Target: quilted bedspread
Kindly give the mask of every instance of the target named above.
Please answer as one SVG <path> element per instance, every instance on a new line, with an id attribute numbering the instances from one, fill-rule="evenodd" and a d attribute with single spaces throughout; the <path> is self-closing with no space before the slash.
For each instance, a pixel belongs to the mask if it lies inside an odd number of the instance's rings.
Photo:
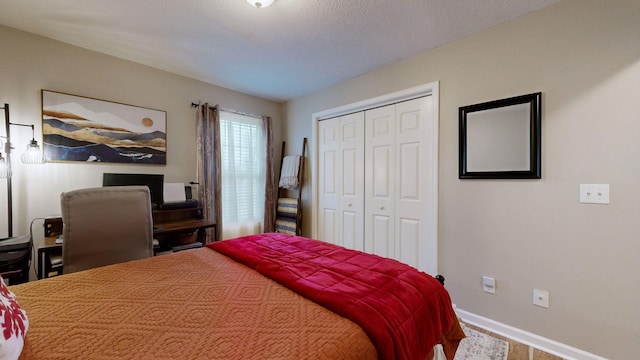
<path id="1" fill-rule="evenodd" d="M 377 351 L 368 337 L 358 325 L 299 295 L 253 270 L 209 248 L 202 248 L 88 270 L 10 287 L 22 308 L 26 310 L 30 325 L 20 359 L 183 359 L 187 360 L 210 359 L 354 359 L 372 360 L 377 358 Z"/>
<path id="2" fill-rule="evenodd" d="M 277 281 L 298 293 L 359 324 L 372 340 L 381 359 L 410 359 L 425 360 L 431 354 L 434 346 L 444 340 L 447 358 L 452 359 L 460 339 L 464 336 L 453 310 L 449 294 L 439 282 L 432 277 L 398 261 L 339 247 L 325 242 L 276 233 L 249 236 L 210 244 L 208 246 L 244 264 Z"/>

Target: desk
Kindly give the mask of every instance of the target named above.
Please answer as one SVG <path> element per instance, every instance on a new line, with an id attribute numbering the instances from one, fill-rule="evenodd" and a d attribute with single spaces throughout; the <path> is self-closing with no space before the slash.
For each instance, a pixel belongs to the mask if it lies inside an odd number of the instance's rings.
<path id="1" fill-rule="evenodd" d="M 154 225 L 154 236 L 191 231 L 198 231 L 198 240 L 204 244 L 206 241 L 206 234 L 205 230 L 208 228 L 213 228 L 214 237 L 213 241 L 216 241 L 215 231 L 216 223 L 203 218 L 202 209 L 198 208 L 171 209 L 167 210 L 153 210 L 152 213 Z"/>
<path id="2" fill-rule="evenodd" d="M 55 243 L 57 236 L 46 236 L 43 241 L 38 247 L 37 256 L 37 273 L 38 279 L 46 278 L 49 274 L 44 274 L 44 263 L 53 255 L 59 255 L 62 250 L 62 244 Z"/>
<path id="3" fill-rule="evenodd" d="M 191 208 L 189 209 L 155 210 L 153 212 L 154 227 L 153 232 L 154 237 L 166 237 L 175 234 L 197 231 L 197 240 L 205 244 L 206 242 L 206 229 L 213 228 L 214 240 L 216 242 L 216 223 L 202 218 L 202 212 L 200 208 Z M 56 244 L 57 233 L 48 237 L 47 227 L 45 230 L 45 237 L 37 252 L 38 280 L 49 276 L 43 273 L 45 261 L 53 254 L 61 254 L 62 244 Z M 54 219 L 62 224 L 62 220 Z"/>

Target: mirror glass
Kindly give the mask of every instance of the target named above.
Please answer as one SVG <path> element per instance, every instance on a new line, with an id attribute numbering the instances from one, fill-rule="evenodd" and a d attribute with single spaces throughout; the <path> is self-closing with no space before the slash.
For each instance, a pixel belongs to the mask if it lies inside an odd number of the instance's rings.
<path id="1" fill-rule="evenodd" d="M 540 178 L 540 95 L 539 93 L 468 106 L 460 108 L 460 178 Z"/>

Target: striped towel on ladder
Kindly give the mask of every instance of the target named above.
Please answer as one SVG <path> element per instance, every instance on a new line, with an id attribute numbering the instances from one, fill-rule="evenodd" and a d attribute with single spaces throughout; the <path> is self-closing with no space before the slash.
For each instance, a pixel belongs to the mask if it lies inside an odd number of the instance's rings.
<path id="1" fill-rule="evenodd" d="M 277 202 L 276 217 L 275 228 L 276 232 L 278 232 L 293 235 L 297 235 L 296 231 L 297 229 L 298 204 L 298 200 L 293 198 L 278 198 Z"/>

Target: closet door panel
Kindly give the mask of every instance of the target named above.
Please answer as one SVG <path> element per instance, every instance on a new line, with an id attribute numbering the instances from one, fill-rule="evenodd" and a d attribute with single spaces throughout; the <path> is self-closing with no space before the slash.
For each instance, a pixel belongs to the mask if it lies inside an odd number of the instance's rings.
<path id="1" fill-rule="evenodd" d="M 422 239 L 427 237 L 425 221 L 427 205 L 426 193 L 427 179 L 427 145 L 423 139 L 427 139 L 427 123 L 425 113 L 425 98 L 421 98 L 396 104 L 396 146 L 398 150 L 398 155 L 396 159 L 396 189 L 394 221 L 396 225 L 394 236 L 397 259 L 415 267 L 420 268 L 421 249 L 419 245 Z"/>
<path id="2" fill-rule="evenodd" d="M 343 246 L 354 249 L 363 250 L 364 242 L 364 189 L 363 185 L 364 181 L 364 113 L 360 112 L 340 117 L 340 137 L 341 171 L 339 175 L 341 186 L 340 204 L 342 229 L 341 237 Z"/>
<path id="3" fill-rule="evenodd" d="M 416 176 L 417 171 L 420 167 L 420 143 L 406 143 L 401 145 L 399 152 L 399 167 L 398 171 L 399 175 L 398 184 L 398 198 L 405 200 L 418 200 L 420 195 L 420 181 L 419 176 Z"/>
<path id="4" fill-rule="evenodd" d="M 360 244 L 357 244 L 358 234 L 362 233 L 363 231 L 362 227 L 358 225 L 363 221 L 357 218 L 357 213 L 349 211 L 342 211 L 342 232 L 341 236 L 343 240 L 342 246 L 352 249 L 356 249 Z"/>
<path id="5" fill-rule="evenodd" d="M 393 235 L 393 220 L 391 216 L 375 215 L 371 218 L 369 225 L 371 228 L 371 238 L 366 239 L 365 244 L 365 251 L 374 254 L 385 257 L 394 258 L 394 246 L 393 241 L 389 241 Z"/>
<path id="6" fill-rule="evenodd" d="M 340 204 L 339 198 L 340 194 L 340 180 L 339 176 L 341 169 L 340 157 L 337 155 L 340 148 L 339 125 L 339 119 L 330 119 L 319 123 L 318 149 L 319 167 L 320 173 L 318 187 L 319 185 L 318 234 L 318 239 L 341 245 L 340 236 L 339 208 Z"/>
<path id="7" fill-rule="evenodd" d="M 395 138 L 395 116 L 394 105 L 365 111 L 365 215 L 364 219 L 365 227 L 365 250 L 382 256 L 394 257 L 393 237 L 395 232 L 394 225 L 394 208 L 396 169 L 394 164 L 396 155 Z"/>
<path id="8" fill-rule="evenodd" d="M 362 207 L 359 203 L 362 196 L 362 186 L 358 186 L 356 182 L 357 174 L 356 176 L 357 151 L 353 149 L 342 150 L 342 157 L 343 161 L 341 181 L 342 181 L 342 191 L 341 206 L 342 232 L 343 246 L 354 249 L 357 246 L 358 238 L 362 238 L 363 231 L 362 226 L 362 219 L 363 215 L 361 211 Z"/>
<path id="9" fill-rule="evenodd" d="M 395 247 L 396 259 L 417 268 L 419 263 L 420 251 L 419 245 L 420 243 L 420 229 L 421 223 L 420 219 L 414 218 L 399 218 L 397 227 L 399 231 L 401 241 L 395 241 Z"/>
<path id="10" fill-rule="evenodd" d="M 334 209 L 328 208 L 324 208 L 319 215 L 321 220 L 321 225 L 318 230 L 318 238 L 322 240 L 340 245 L 336 240 L 340 238 L 335 234 L 339 228 L 338 225 L 338 212 Z"/>
<path id="11" fill-rule="evenodd" d="M 392 159 L 393 149 L 387 145 L 385 146 L 377 146 L 373 148 L 372 158 L 373 176 L 370 181 L 372 182 L 372 195 L 374 199 L 379 199 L 382 201 L 393 201 L 392 194 L 393 194 L 394 172 Z"/>

